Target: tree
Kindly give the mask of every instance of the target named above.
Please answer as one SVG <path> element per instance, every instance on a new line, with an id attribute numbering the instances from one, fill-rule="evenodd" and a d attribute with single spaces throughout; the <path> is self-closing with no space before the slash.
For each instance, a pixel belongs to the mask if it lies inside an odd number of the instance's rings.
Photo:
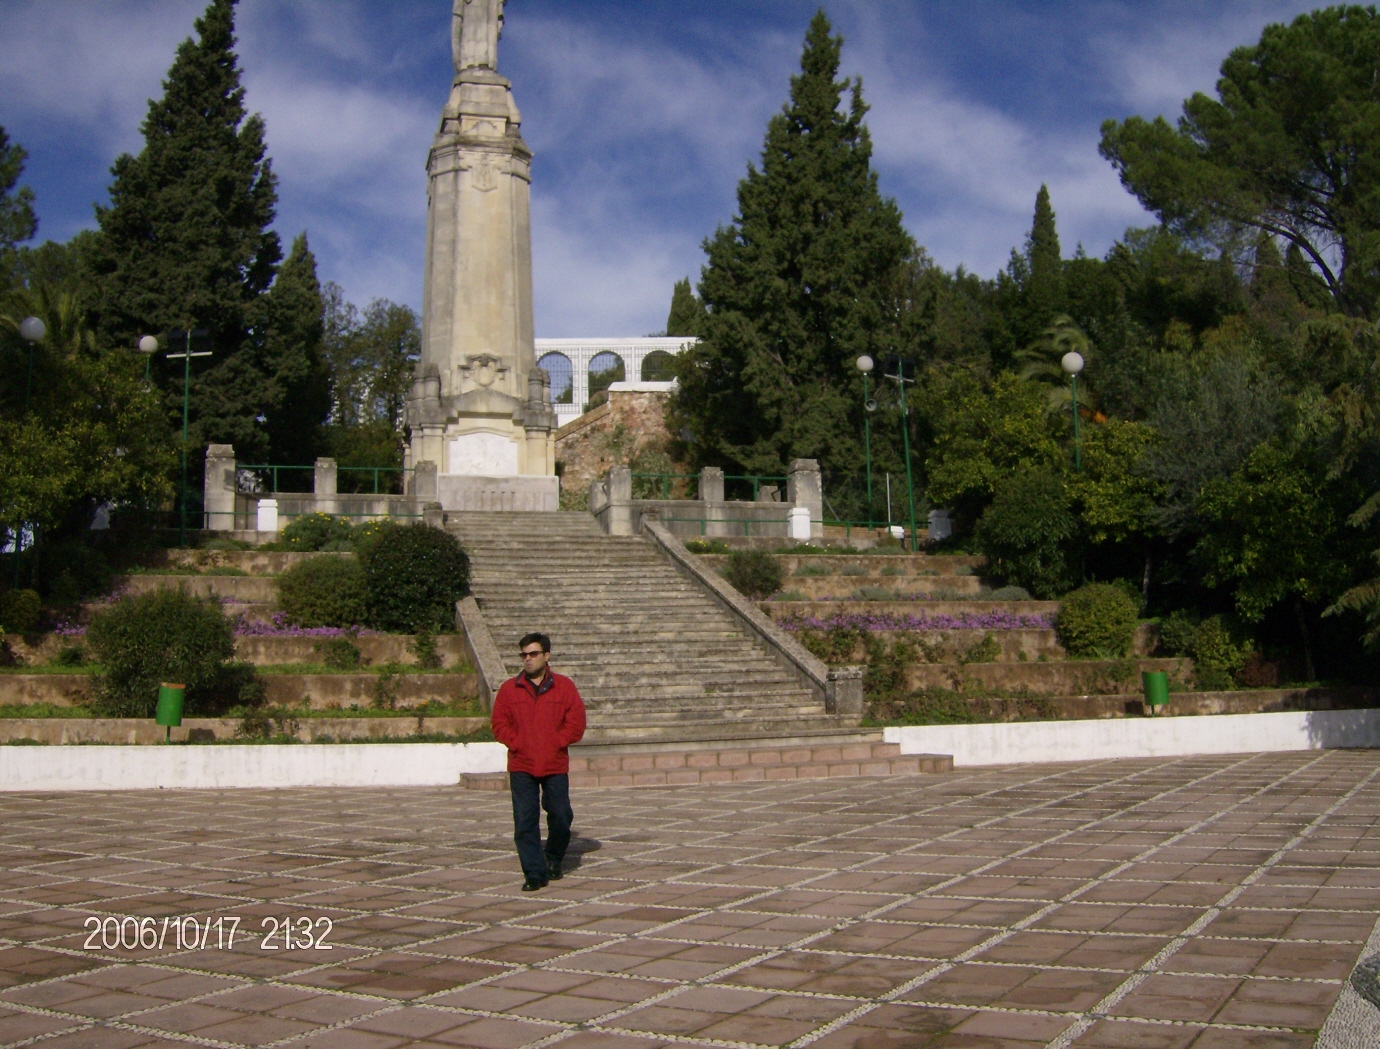
<path id="1" fill-rule="evenodd" d="M 1051 323 L 1054 317 L 1066 309 L 1066 294 L 1062 255 L 1053 211 L 1047 186 L 1042 184 L 1037 194 L 1031 231 L 1027 240 L 1026 253 L 1029 269 L 1029 275 L 1024 295 L 1027 324 L 1034 328 L 1040 328 Z"/>
<path id="2" fill-rule="evenodd" d="M 208 330 L 209 363 L 196 362 L 192 371 L 202 379 L 192 409 L 198 422 L 197 441 L 230 441 L 253 455 L 267 455 L 270 441 L 256 420 L 267 408 L 260 395 L 271 386 L 278 369 L 263 360 L 264 346 L 249 337 L 281 257 L 279 238 L 270 228 L 276 208 L 276 182 L 265 152 L 263 120 L 247 113 L 234 46 L 234 0 L 212 0 L 194 26 L 199 38 L 181 43 L 159 99 L 151 100 L 143 128 L 145 146 L 137 156 L 122 155 L 113 164 L 109 207 L 96 207 L 99 231 L 89 256 L 95 280 L 98 331 L 110 345 L 132 346 L 140 335 L 195 327 Z M 182 366 L 160 363 L 157 375 L 172 411 L 181 412 Z"/>
<path id="3" fill-rule="evenodd" d="M 1056 598 L 1074 585 L 1072 546 L 1080 528 L 1064 479 L 1046 469 L 1023 468 L 997 482 L 993 499 L 979 519 L 974 535 L 993 572 L 1010 584 L 1022 586 L 1041 599 Z"/>
<path id="4" fill-rule="evenodd" d="M 1289 25 L 1267 25 L 1258 44 L 1234 50 L 1222 64 L 1216 101 L 1199 92 L 1187 100 L 1176 130 L 1160 117 L 1150 123 L 1139 117 L 1103 123 L 1100 152 L 1116 167 L 1125 186 L 1174 230 L 1190 235 L 1209 233 L 1224 243 L 1239 226 L 1263 231 L 1297 246 L 1325 282 L 1337 305 L 1352 316 L 1374 317 L 1380 285 L 1380 104 L 1375 92 L 1375 55 L 1380 52 L 1380 16 L 1373 7 L 1334 7 L 1299 16 Z"/>
<path id="5" fill-rule="evenodd" d="M 320 431 L 330 409 L 329 373 L 322 358 L 323 322 L 323 302 L 315 262 L 304 233 L 297 237 L 268 294 L 262 302 L 263 326 L 256 334 L 263 342 L 263 371 L 270 377 L 269 394 L 264 400 L 265 426 L 273 462 L 291 464 L 312 463 L 320 447 Z"/>
<path id="6" fill-rule="evenodd" d="M 1059 442 L 1056 418 L 1048 413 L 1043 395 L 1036 386 L 1005 372 L 989 386 L 973 382 L 938 423 L 935 439 L 927 461 L 928 481 L 927 493 L 932 505 L 950 507 L 958 513 L 961 522 L 974 522 L 1000 482 L 1018 471 L 1056 474 L 1064 469 L 1065 453 Z"/>
<path id="7" fill-rule="evenodd" d="M 704 305 L 693 292 L 688 276 L 675 284 L 666 326 L 666 336 L 699 336 L 704 312 Z"/>
<path id="8" fill-rule="evenodd" d="M 887 305 L 887 284 L 915 249 L 893 201 L 882 197 L 870 167 L 871 141 L 863 121 L 866 110 L 859 81 L 837 80 L 842 39 L 830 35 L 830 23 L 821 10 L 812 18 L 787 106 L 769 121 L 760 169 L 752 164 L 738 188 L 738 215 L 704 243 L 708 259 L 699 284 L 704 304 L 703 341 L 678 359 L 679 388 L 671 407 L 673 429 L 690 433 L 690 456 L 700 465 L 720 465 L 736 473 L 783 474 L 791 458 L 818 458 L 830 479 L 861 475 L 862 396 L 855 358 L 865 353 L 879 358 L 898 349 Z M 851 92 L 847 109 L 840 108 L 844 91 Z"/>
<path id="9" fill-rule="evenodd" d="M 148 505 L 172 493 L 167 477 L 175 460 L 156 397 L 142 382 L 142 363 L 129 351 L 101 352 L 72 295 L 41 290 L 10 292 L 10 311 L 0 316 L 0 338 L 6 358 L 0 384 L 0 528 L 13 535 L 23 528 L 54 529 L 75 516 L 78 528 L 85 529 L 96 506 L 103 503 Z M 21 318 L 35 314 L 46 322 L 47 335 L 34 349 L 32 390 L 28 390 L 17 328 Z"/>
<path id="10" fill-rule="evenodd" d="M 327 282 L 321 292 L 324 308 L 322 349 L 329 380 L 329 424 L 326 429 L 326 442 L 340 466 L 401 466 L 403 416 L 414 365 L 420 354 L 420 323 L 411 308 L 382 299 L 373 300 L 362 313 L 345 299 L 342 288 Z M 342 491 L 351 485 L 350 476 L 341 478 Z"/>
<path id="11" fill-rule="evenodd" d="M 33 190 L 26 186 L 15 189 L 28 155 L 22 146 L 11 144 L 4 128 L 0 126 L 0 258 L 9 255 L 17 245 L 33 237 L 37 229 L 37 220 L 33 210 Z"/>

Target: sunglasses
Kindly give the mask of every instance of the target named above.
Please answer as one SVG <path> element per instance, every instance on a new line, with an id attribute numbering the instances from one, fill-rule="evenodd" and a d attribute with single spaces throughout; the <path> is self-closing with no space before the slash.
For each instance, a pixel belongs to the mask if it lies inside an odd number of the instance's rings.
<path id="1" fill-rule="evenodd" d="M 523 659 L 535 658 L 545 654 L 542 650 L 538 649 L 538 650 L 520 652 L 520 654 Z"/>

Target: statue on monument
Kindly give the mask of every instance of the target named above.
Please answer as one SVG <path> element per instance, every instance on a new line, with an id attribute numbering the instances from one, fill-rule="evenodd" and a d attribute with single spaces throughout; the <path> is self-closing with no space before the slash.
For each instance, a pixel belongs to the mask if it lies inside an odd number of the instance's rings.
<path id="1" fill-rule="evenodd" d="M 452 53 L 456 75 L 470 68 L 478 67 L 497 70 L 497 46 L 501 33 L 504 18 L 503 11 L 505 0 L 454 0 L 452 15 Z"/>

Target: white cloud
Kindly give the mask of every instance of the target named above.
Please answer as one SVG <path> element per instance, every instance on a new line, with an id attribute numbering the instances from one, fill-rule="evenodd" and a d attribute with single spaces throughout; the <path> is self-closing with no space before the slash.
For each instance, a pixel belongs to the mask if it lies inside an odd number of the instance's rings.
<path id="1" fill-rule="evenodd" d="M 198 0 L 142 0 L 118 4 L 94 4 L 86 0 L 12 0 L 0 7 L 0 38 L 8 42 L 0 51 L 0 92 L 10 113 L 38 116 L 88 138 L 94 147 L 111 155 L 140 148 L 139 127 L 147 111 L 147 100 L 161 92 L 160 84 L 178 44 L 191 34 L 193 21 L 203 6 Z"/>

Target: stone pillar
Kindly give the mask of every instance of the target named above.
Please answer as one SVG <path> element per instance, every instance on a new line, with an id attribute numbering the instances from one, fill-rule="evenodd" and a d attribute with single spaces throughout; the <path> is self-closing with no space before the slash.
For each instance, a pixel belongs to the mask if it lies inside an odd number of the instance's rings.
<path id="1" fill-rule="evenodd" d="M 807 508 L 810 512 L 812 538 L 823 538 L 823 508 L 822 481 L 818 461 L 811 459 L 797 459 L 790 462 L 788 473 L 787 500 L 792 506 Z"/>
<path id="2" fill-rule="evenodd" d="M 278 500 L 274 498 L 260 498 L 257 503 L 256 520 L 256 530 L 260 532 L 269 532 L 276 533 L 278 529 Z"/>
<path id="3" fill-rule="evenodd" d="M 333 458 L 316 458 L 314 466 L 314 479 L 315 511 L 334 515 L 339 513 L 337 471 L 337 464 Z"/>
<path id="4" fill-rule="evenodd" d="M 210 444 L 207 449 L 204 473 L 204 529 L 212 531 L 233 531 L 235 526 L 234 516 L 235 506 L 237 465 L 233 446 L 226 444 Z"/>
<path id="5" fill-rule="evenodd" d="M 634 527 L 632 501 L 632 472 L 629 466 L 614 466 L 609 471 L 607 483 L 607 494 L 609 506 L 608 523 L 608 535 L 628 536 L 635 534 Z"/>
<path id="6" fill-rule="evenodd" d="M 437 499 L 437 463 L 430 460 L 423 460 L 416 463 L 412 477 L 410 494 L 418 500 L 425 503 Z"/>
<path id="7" fill-rule="evenodd" d="M 445 516 L 442 506 L 439 502 L 428 502 L 423 505 L 422 511 L 424 523 L 434 528 L 444 528 Z"/>
<path id="8" fill-rule="evenodd" d="M 709 502 L 720 503 L 724 501 L 724 474 L 722 469 L 713 467 L 703 467 L 699 479 L 699 499 L 703 502 Z"/>

